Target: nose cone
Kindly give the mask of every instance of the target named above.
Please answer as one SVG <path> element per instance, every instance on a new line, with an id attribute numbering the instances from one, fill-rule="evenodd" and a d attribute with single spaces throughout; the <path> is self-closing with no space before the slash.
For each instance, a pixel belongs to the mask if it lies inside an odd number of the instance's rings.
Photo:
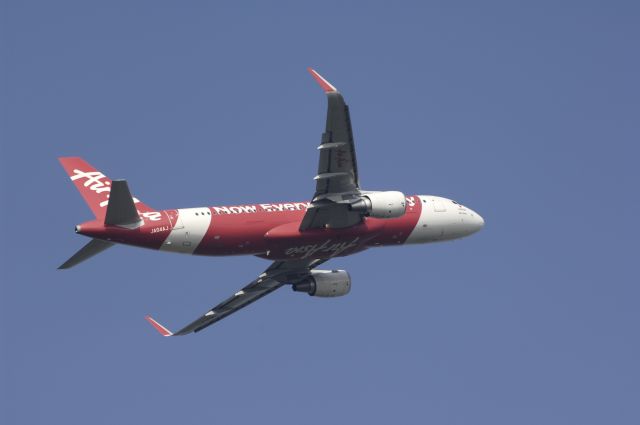
<path id="1" fill-rule="evenodd" d="M 468 223 L 469 229 L 468 227 L 469 234 L 474 233 L 482 229 L 485 223 L 484 220 L 481 215 L 474 211 L 469 209 L 469 211 L 471 215 L 470 220 L 469 218 Z"/>

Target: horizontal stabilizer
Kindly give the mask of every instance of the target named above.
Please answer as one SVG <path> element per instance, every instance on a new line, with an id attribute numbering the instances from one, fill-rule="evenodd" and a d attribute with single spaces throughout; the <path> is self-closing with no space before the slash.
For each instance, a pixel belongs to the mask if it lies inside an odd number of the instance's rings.
<path id="1" fill-rule="evenodd" d="M 77 252 L 63 264 L 57 268 L 60 269 L 67 269 L 72 267 L 100 253 L 114 245 L 114 242 L 105 241 L 98 239 L 93 239 L 89 242 Z"/>
<path id="2" fill-rule="evenodd" d="M 126 226 L 139 224 L 141 220 L 136 209 L 133 198 L 129 190 L 126 180 L 113 180 L 112 183 L 104 224 L 107 225 L 115 225 Z"/>

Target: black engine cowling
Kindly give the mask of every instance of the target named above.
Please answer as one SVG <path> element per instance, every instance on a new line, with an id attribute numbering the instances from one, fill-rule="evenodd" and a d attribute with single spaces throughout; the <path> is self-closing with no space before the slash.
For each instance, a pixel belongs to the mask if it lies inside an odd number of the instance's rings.
<path id="1" fill-rule="evenodd" d="M 336 297 L 345 295 L 350 292 L 351 284 L 351 280 L 348 272 L 341 270 L 312 270 L 308 278 L 300 282 L 293 285 L 293 290 L 299 292 L 307 292 L 310 296 L 327 297 Z"/>

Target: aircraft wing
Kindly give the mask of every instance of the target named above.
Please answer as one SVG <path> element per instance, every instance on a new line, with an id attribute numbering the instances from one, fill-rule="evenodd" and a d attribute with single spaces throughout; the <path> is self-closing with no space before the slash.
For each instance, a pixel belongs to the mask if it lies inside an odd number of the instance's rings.
<path id="1" fill-rule="evenodd" d="M 263 273 L 259 277 L 227 299 L 215 306 L 202 316 L 178 331 L 174 333 L 149 316 L 145 318 L 164 336 L 178 336 L 200 331 L 209 326 L 274 291 L 287 283 L 296 283 L 309 275 L 310 270 L 328 260 L 300 260 L 298 261 L 276 261 Z"/>
<path id="2" fill-rule="evenodd" d="M 313 69 L 309 68 L 309 72 L 324 90 L 328 99 L 328 106 L 325 131 L 322 136 L 321 143 L 318 147 L 319 153 L 319 159 L 318 172 L 315 178 L 316 182 L 316 190 L 311 204 L 300 226 L 301 231 L 308 229 L 328 227 L 339 228 L 348 227 L 361 222 L 362 214 L 350 210 L 349 205 L 358 200 L 360 191 L 354 143 L 350 118 L 349 109 L 338 90 Z"/>

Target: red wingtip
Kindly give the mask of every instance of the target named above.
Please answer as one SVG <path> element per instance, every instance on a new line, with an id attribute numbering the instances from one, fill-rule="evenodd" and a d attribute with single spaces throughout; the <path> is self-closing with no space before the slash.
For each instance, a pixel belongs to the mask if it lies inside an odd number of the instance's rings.
<path id="1" fill-rule="evenodd" d="M 160 334 L 166 337 L 174 335 L 173 334 L 173 333 L 152 318 L 152 317 L 148 315 L 144 317 Z"/>
<path id="2" fill-rule="evenodd" d="M 339 91 L 324 78 L 318 73 L 313 69 L 310 67 L 306 69 L 308 70 L 308 71 L 318 83 L 326 93 L 335 92 Z"/>

